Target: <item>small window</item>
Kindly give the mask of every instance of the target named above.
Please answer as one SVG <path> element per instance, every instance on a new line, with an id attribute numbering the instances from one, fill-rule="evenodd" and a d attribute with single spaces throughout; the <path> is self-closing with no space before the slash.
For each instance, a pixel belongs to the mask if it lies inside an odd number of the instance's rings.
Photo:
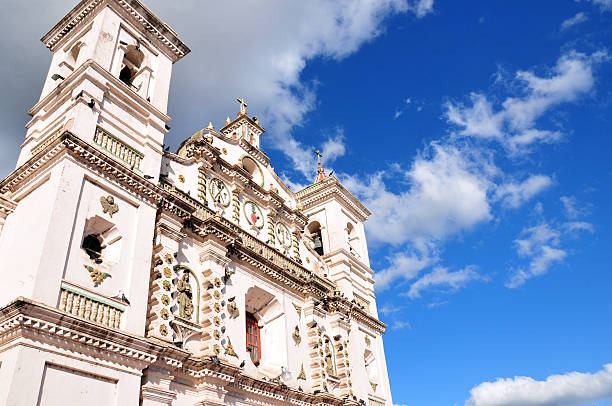
<path id="1" fill-rule="evenodd" d="M 97 264 L 100 259 L 102 251 L 102 247 L 101 242 L 99 237 L 93 234 L 90 234 L 85 237 L 83 241 L 82 246 L 83 250 L 89 255 L 90 259 L 94 260 Z"/>
<path id="2" fill-rule="evenodd" d="M 246 313 L 246 345 L 247 351 L 249 351 L 252 362 L 256 364 L 260 361 L 261 357 L 261 352 L 260 329 L 258 323 L 255 317 L 250 313 Z"/>
<path id="3" fill-rule="evenodd" d="M 315 221 L 308 226 L 308 231 L 312 240 L 313 244 L 313 249 L 320 255 L 324 255 L 324 251 L 322 241 L 322 236 L 320 223 Z"/>

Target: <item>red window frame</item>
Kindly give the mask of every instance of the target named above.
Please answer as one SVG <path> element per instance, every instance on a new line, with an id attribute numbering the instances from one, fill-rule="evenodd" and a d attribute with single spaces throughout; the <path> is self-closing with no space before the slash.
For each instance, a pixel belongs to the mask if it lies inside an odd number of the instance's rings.
<path id="1" fill-rule="evenodd" d="M 246 315 L 246 347 L 250 354 L 251 359 L 253 363 L 259 362 L 261 358 L 261 350 L 260 329 L 257 320 L 252 314 L 248 313 Z"/>

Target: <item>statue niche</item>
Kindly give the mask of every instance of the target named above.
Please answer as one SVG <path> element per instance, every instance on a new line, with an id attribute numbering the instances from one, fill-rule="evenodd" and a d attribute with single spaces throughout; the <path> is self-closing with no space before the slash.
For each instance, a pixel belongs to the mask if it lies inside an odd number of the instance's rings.
<path id="1" fill-rule="evenodd" d="M 193 295 L 191 286 L 190 281 L 189 272 L 185 271 L 182 276 L 179 280 L 177 286 L 178 295 L 177 297 L 177 301 L 179 313 L 179 317 L 189 320 L 191 320 L 194 312 Z"/>

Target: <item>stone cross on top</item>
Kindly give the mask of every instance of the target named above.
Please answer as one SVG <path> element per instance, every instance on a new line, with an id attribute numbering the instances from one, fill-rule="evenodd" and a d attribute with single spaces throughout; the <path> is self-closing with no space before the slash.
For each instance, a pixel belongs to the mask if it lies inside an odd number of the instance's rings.
<path id="1" fill-rule="evenodd" d="M 315 181 L 315 183 L 319 182 L 327 177 L 321 163 L 321 159 L 323 155 L 322 156 L 321 152 L 317 149 L 314 151 L 317 156 L 318 160 L 317 175 Z"/>
<path id="2" fill-rule="evenodd" d="M 241 115 L 246 114 L 246 107 L 248 107 L 248 105 L 245 101 L 244 98 L 238 98 L 236 99 L 240 104 L 240 112 L 237 114 Z"/>
<path id="3" fill-rule="evenodd" d="M 321 159 L 323 156 L 319 150 L 320 149 L 317 149 L 313 152 L 317 155 L 318 159 L 318 166 L 321 166 Z"/>

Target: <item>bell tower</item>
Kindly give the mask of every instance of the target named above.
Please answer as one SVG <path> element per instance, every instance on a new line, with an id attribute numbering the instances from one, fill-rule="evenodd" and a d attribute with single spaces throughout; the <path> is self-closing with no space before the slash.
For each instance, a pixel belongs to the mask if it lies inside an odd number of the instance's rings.
<path id="1" fill-rule="evenodd" d="M 3 305 L 20 296 L 66 311 L 81 312 L 96 321 L 102 320 L 111 327 L 142 335 L 145 327 L 152 243 L 158 203 L 154 197 L 162 159 L 164 137 L 168 130 L 167 106 L 172 66 L 191 50 L 178 39 L 175 32 L 137 0 L 83 0 L 41 39 L 53 54 L 39 101 L 29 112 L 31 116 L 16 168 L 0 185 L 0 202 L 3 224 L 0 236 L 0 255 L 6 258 L 3 269 L 10 270 L 0 288 L 0 304 Z"/>
<path id="2" fill-rule="evenodd" d="M 170 117 L 166 116 L 172 65 L 191 51 L 178 38 L 176 33 L 138 1 L 89 1 L 83 0 L 41 39 L 53 54 L 49 70 L 46 76 L 39 101 L 28 113 L 33 117 L 26 125 L 27 132 L 17 164 L 18 167 L 28 160 L 56 135 L 67 130 L 84 140 L 113 155 L 131 169 L 157 178 L 159 171 L 164 137 Z"/>

